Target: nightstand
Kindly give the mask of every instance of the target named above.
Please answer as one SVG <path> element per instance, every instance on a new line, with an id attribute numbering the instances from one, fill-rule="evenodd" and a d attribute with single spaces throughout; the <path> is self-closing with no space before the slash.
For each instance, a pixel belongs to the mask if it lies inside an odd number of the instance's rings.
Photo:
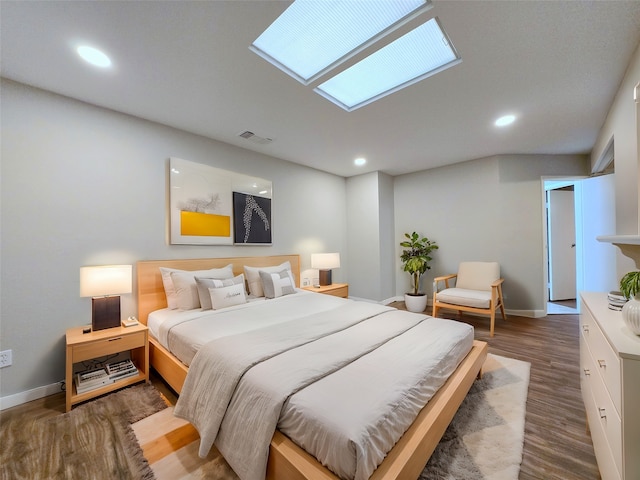
<path id="1" fill-rule="evenodd" d="M 83 333 L 84 327 L 76 327 L 66 330 L 66 412 L 70 411 L 73 405 L 138 382 L 149 380 L 149 357 L 148 330 L 145 325 L 141 324 L 130 327 L 119 327 Z M 138 375 L 127 377 L 83 393 L 78 394 L 74 380 L 74 365 L 80 362 L 127 351 L 130 352 L 131 359 L 138 369 Z"/>
<path id="2" fill-rule="evenodd" d="M 330 284 L 332 285 L 322 286 L 317 287 L 311 286 L 303 287 L 304 290 L 312 291 L 318 293 L 326 294 L 340 297 L 344 298 L 348 298 L 348 284 Z"/>

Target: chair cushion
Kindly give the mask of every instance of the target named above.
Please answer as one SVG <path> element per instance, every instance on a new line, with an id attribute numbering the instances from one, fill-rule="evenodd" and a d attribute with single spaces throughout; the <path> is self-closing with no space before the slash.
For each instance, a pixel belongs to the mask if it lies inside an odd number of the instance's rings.
<path id="1" fill-rule="evenodd" d="M 491 292 L 458 288 L 449 288 L 437 293 L 436 297 L 437 301 L 455 305 L 467 306 L 477 308 L 490 308 Z"/>
<path id="2" fill-rule="evenodd" d="M 498 262 L 461 262 L 459 265 L 458 274 L 455 287 L 464 289 L 490 291 L 491 289 L 491 284 L 500 278 L 500 268 Z"/>

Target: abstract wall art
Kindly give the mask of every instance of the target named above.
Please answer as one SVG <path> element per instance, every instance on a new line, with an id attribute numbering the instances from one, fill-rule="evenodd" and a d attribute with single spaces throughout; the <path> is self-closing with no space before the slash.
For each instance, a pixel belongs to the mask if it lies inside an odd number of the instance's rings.
<path id="1" fill-rule="evenodd" d="M 263 245 L 272 243 L 271 216 L 271 199 L 233 191 L 234 217 L 234 226 L 235 236 L 234 243 L 239 244 L 244 244 Z"/>
<path id="2" fill-rule="evenodd" d="M 271 197 L 272 187 L 270 181 L 172 157 L 169 161 L 169 196 L 170 244 L 215 245 L 248 244 L 271 244 Z M 252 213 L 246 224 L 243 218 L 234 220 L 235 200 L 235 195 L 240 195 Z M 262 226 L 268 225 L 267 234 L 257 228 L 257 221 L 252 218 L 254 214 L 265 220 Z M 238 224 L 242 231 L 233 233 Z M 239 215 L 246 215 L 243 210 Z"/>

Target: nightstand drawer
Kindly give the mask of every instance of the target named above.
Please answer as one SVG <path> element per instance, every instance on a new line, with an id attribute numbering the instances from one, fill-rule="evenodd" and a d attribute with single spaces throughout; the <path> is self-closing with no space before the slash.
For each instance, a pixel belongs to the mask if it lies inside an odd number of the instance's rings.
<path id="1" fill-rule="evenodd" d="M 348 284 L 333 284 L 324 286 L 303 287 L 304 290 L 310 291 L 327 295 L 330 295 L 344 298 L 348 298 L 349 290 Z"/>
<path id="2" fill-rule="evenodd" d="M 73 346 L 73 364 L 85 360 L 133 349 L 145 345 L 146 335 L 146 331 L 142 331 L 136 333 L 116 336 L 86 343 L 79 345 Z"/>
<path id="3" fill-rule="evenodd" d="M 346 298 L 348 297 L 348 286 L 346 285 L 333 289 L 327 290 L 323 292 L 322 293 L 339 297 Z"/>

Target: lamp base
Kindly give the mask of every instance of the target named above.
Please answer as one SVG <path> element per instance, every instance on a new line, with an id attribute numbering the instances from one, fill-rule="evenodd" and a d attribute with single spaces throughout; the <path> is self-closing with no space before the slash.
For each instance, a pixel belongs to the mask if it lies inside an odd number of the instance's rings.
<path id="1" fill-rule="evenodd" d="M 104 297 L 92 297 L 92 329 L 93 331 L 106 329 L 120 326 L 121 321 L 120 300 L 120 296 L 108 296 Z"/>
<path id="2" fill-rule="evenodd" d="M 319 270 L 319 284 L 322 286 L 327 286 L 332 284 L 332 271 L 330 270 Z"/>

